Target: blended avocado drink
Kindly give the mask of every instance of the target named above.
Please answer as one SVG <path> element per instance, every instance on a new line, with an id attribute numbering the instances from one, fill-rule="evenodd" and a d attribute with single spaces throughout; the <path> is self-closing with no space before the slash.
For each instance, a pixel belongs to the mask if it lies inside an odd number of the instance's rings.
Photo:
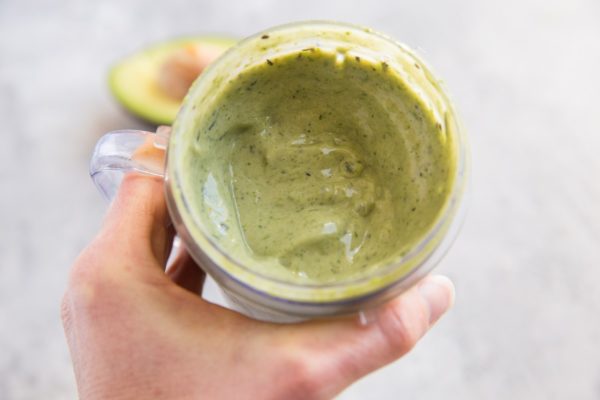
<path id="1" fill-rule="evenodd" d="M 297 281 L 332 282 L 373 270 L 407 253 L 434 224 L 450 195 L 456 166 L 454 143 L 446 138 L 442 123 L 387 64 L 332 50 L 308 48 L 279 56 L 249 67 L 223 86 L 214 107 L 205 111 L 212 115 L 199 126 L 196 136 L 185 154 L 186 167 L 182 176 L 188 186 L 198 188 L 189 198 L 190 205 L 208 222 L 214 212 L 214 194 L 219 193 L 218 203 L 228 217 L 218 222 L 215 238 L 231 256 L 245 260 L 247 266 L 263 273 Z"/>
<path id="2" fill-rule="evenodd" d="M 243 40 L 211 65 L 193 85 L 176 120 L 169 140 L 166 182 L 169 207 L 180 236 L 190 252 L 223 289 L 228 298 L 243 312 L 261 319 L 280 320 L 347 313 L 377 304 L 407 289 L 436 265 L 456 234 L 455 216 L 460 210 L 466 161 L 464 137 L 450 101 L 425 63 L 406 47 L 370 30 L 338 23 L 311 22 L 281 26 Z"/>

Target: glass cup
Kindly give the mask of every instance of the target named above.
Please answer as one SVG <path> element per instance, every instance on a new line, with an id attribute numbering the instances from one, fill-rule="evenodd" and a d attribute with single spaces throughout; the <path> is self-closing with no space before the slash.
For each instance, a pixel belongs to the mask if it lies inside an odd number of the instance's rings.
<path id="1" fill-rule="evenodd" d="M 115 195 L 124 173 L 131 172 L 163 177 L 168 208 L 179 237 L 187 250 L 195 260 L 219 285 L 226 299 L 233 308 L 253 318 L 278 322 L 285 322 L 362 312 L 393 298 L 410 287 L 432 270 L 449 248 L 458 231 L 464 212 L 465 204 L 464 200 L 468 162 L 466 139 L 453 106 L 441 84 L 426 63 L 406 46 L 372 30 L 347 24 L 315 21 L 289 24 L 263 31 L 240 42 L 229 50 L 204 71 L 190 89 L 172 127 L 159 127 L 156 133 L 127 130 L 107 133 L 97 144 L 91 161 L 90 174 L 101 193 L 109 200 Z M 359 277 L 331 283 L 303 284 L 279 280 L 259 273 L 244 265 L 219 247 L 198 218 L 194 217 L 187 203 L 181 177 L 183 152 L 187 143 L 181 139 L 191 130 L 197 131 L 203 120 L 202 104 L 215 100 L 218 91 L 214 89 L 218 82 L 227 82 L 248 67 L 278 56 L 308 48 L 337 49 L 343 48 L 346 53 L 387 64 L 388 68 L 395 70 L 444 123 L 444 128 L 455 144 L 456 170 L 451 194 L 438 220 L 417 245 L 395 262 Z M 268 41 L 261 40 L 266 36 L 272 39 Z"/>

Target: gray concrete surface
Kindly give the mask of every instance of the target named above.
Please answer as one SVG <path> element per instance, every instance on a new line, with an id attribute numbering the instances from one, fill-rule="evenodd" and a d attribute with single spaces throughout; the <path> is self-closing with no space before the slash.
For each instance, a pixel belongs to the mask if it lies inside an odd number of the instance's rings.
<path id="1" fill-rule="evenodd" d="M 0 0 L 0 399 L 67 399 L 76 397 L 74 380 L 59 318 L 59 301 L 71 262 L 98 228 L 105 206 L 86 173 L 91 149 L 100 134 L 113 129 L 144 127 L 117 107 L 107 91 L 106 70 L 113 61 L 145 44 L 184 33 L 220 32 L 243 36 L 266 27 L 294 20 L 322 18 L 357 22 L 385 32 L 419 49 L 446 81 L 458 105 L 470 135 L 473 164 L 470 214 L 458 241 L 439 269 L 456 281 L 457 305 L 409 356 L 355 384 L 340 397 L 346 399 L 599 399 L 600 395 L 600 135 L 598 119 L 600 102 L 600 4 L 597 0 L 411 1 L 295 1 L 258 0 L 234 3 L 223 1 L 32 1 Z"/>

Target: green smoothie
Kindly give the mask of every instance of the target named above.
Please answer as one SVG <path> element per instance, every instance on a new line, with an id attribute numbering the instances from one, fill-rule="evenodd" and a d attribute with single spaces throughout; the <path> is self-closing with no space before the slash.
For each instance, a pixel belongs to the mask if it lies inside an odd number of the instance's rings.
<path id="1" fill-rule="evenodd" d="M 390 65 L 345 53 L 343 49 L 331 50 L 305 48 L 247 67 L 229 82 L 214 82 L 220 91 L 203 119 L 184 153 L 182 179 L 187 187 L 197 188 L 194 193 L 186 193 L 187 205 L 203 223 L 216 245 L 232 258 L 261 274 L 289 281 L 325 283 L 356 277 L 399 259 L 420 242 L 436 222 L 450 198 L 456 166 L 455 143 L 446 133 L 445 124 Z"/>

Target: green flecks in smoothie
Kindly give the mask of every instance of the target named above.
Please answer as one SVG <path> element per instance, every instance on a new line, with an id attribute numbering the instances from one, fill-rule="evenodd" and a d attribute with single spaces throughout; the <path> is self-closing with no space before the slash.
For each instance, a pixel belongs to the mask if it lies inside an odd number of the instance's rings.
<path id="1" fill-rule="evenodd" d="M 455 168 L 454 145 L 444 134 L 442 124 L 387 62 L 375 62 L 348 52 L 328 51 L 311 47 L 252 66 L 224 86 L 207 119 L 196 134 L 197 141 L 186 153 L 186 178 L 191 186 L 202 188 L 189 201 L 207 223 L 214 225 L 213 237 L 227 253 L 259 272 L 290 280 L 307 279 L 318 282 L 329 282 L 361 274 L 400 258 L 418 243 L 437 221 L 450 196 Z"/>

